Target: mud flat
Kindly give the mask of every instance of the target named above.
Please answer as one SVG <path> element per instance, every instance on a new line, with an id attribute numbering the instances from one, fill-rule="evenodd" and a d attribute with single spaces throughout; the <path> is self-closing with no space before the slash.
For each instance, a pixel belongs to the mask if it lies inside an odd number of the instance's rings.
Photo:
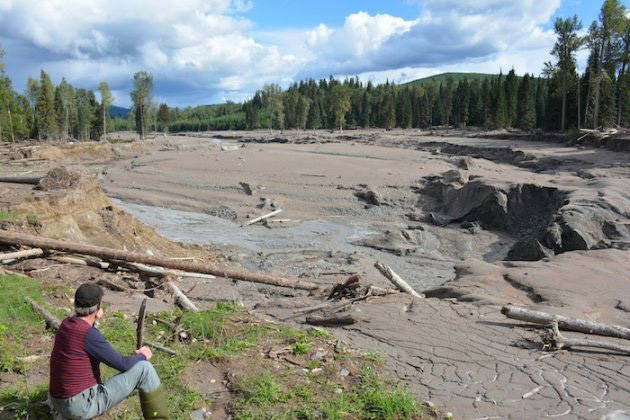
<path id="1" fill-rule="evenodd" d="M 376 349 L 410 387 L 461 418 L 540 418 L 544 417 L 593 418 L 630 406 L 629 358 L 605 352 L 573 351 L 554 354 L 542 352 L 541 329 L 504 319 L 498 306 L 510 302 L 567 315 L 630 326 L 630 153 L 523 140 L 440 136 L 408 131 L 206 133 L 168 138 L 149 152 L 106 164 L 101 183 L 119 205 L 169 238 L 219 247 L 234 264 L 308 279 L 323 285 L 332 285 L 357 272 L 369 284 L 389 286 L 372 265 L 378 260 L 390 265 L 415 288 L 430 297 L 413 301 L 404 294 L 356 304 L 350 309 L 363 321 L 335 331 L 360 349 Z M 264 315 L 301 322 L 294 310 L 321 302 L 303 293 L 219 282 L 195 288 L 192 298 L 210 301 L 223 298 L 239 299 Z M 242 228 L 239 224 L 278 208 L 284 209 L 275 222 Z"/>

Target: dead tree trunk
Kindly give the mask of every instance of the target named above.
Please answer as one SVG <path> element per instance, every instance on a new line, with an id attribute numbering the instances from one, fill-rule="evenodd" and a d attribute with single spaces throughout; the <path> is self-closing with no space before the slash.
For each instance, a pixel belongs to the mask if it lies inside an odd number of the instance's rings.
<path id="1" fill-rule="evenodd" d="M 553 350 L 559 350 L 567 348 L 567 349 L 577 347 L 585 347 L 600 348 L 626 354 L 630 354 L 630 346 L 626 346 L 614 343 L 590 339 L 586 338 L 578 339 L 567 338 L 560 334 L 557 320 L 552 322 L 552 332 L 545 337 L 542 338 L 546 349 Z"/>
<path id="2" fill-rule="evenodd" d="M 264 274 L 254 273 L 242 270 L 216 267 L 210 265 L 158 257 L 150 255 L 126 251 L 50 239 L 12 232 L 0 231 L 0 243 L 21 245 L 41 248 L 45 250 L 53 249 L 66 252 L 93 256 L 107 260 L 120 260 L 164 267 L 183 271 L 214 275 L 219 277 L 304 290 L 315 290 L 319 288 L 316 284 L 296 279 L 290 279 Z"/>
<path id="3" fill-rule="evenodd" d="M 0 182 L 7 183 L 26 184 L 37 185 L 43 177 L 42 176 L 20 177 L 14 177 L 11 176 L 7 177 L 0 177 Z"/>
<path id="4" fill-rule="evenodd" d="M 552 314 L 540 311 L 536 311 L 510 305 L 506 305 L 501 309 L 501 313 L 510 318 L 532 323 L 547 325 L 557 321 L 560 329 L 574 331 L 590 334 L 630 339 L 630 329 L 621 326 L 605 324 L 586 320 L 582 320 L 559 315 Z"/>
<path id="5" fill-rule="evenodd" d="M 168 284 L 169 289 L 173 295 L 176 305 L 185 310 L 188 310 L 194 312 L 199 312 L 199 310 L 184 294 L 172 281 L 169 281 Z"/>
<path id="6" fill-rule="evenodd" d="M 415 297 L 420 298 L 424 298 L 424 296 L 418 293 L 406 282 L 399 276 L 389 267 L 379 262 L 375 263 L 376 268 L 399 289 Z"/>
<path id="7" fill-rule="evenodd" d="M 48 327 L 54 330 L 59 330 L 60 322 L 56 319 L 46 310 L 30 298 L 27 297 L 26 300 L 32 307 L 34 311 L 44 318 Z"/>
<path id="8" fill-rule="evenodd" d="M 43 255 L 43 250 L 38 248 L 33 248 L 35 249 L 30 249 L 19 251 L 0 254 L 0 261 L 17 259 L 33 257 Z"/>

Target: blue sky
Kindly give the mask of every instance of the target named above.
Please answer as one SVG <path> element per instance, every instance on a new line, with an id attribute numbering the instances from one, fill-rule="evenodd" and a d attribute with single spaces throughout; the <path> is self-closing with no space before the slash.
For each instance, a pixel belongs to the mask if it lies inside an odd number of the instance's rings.
<path id="1" fill-rule="evenodd" d="M 155 76 L 154 100 L 178 106 L 245 100 L 268 82 L 284 86 L 306 77 L 359 76 L 362 80 L 403 82 L 447 71 L 496 72 L 513 68 L 519 73 L 539 74 L 554 42 L 553 21 L 556 16 L 578 15 L 586 28 L 597 16 L 602 2 L 597 0 L 244 0 L 19 0 L 0 0 L 0 42 L 7 52 L 6 71 L 20 91 L 29 75 L 37 77 L 43 67 L 57 83 L 63 77 L 76 86 L 93 89 L 104 79 L 113 88 L 116 104 L 128 106 L 132 73 L 146 69 Z M 587 53 L 582 51 L 577 58 L 583 63 Z"/>

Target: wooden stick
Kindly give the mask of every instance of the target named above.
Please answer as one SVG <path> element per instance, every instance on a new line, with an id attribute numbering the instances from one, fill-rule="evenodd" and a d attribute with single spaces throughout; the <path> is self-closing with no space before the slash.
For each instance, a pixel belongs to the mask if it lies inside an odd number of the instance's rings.
<path id="1" fill-rule="evenodd" d="M 278 209 L 272 212 L 256 218 L 249 221 L 243 224 L 241 227 L 245 227 L 251 225 L 260 221 L 276 215 L 282 212 L 284 210 L 280 209 Z"/>
<path id="2" fill-rule="evenodd" d="M 174 297 L 176 305 L 185 310 L 189 310 L 193 312 L 199 312 L 199 310 L 181 291 L 171 280 L 167 284 Z"/>
<path id="3" fill-rule="evenodd" d="M 540 311 L 536 311 L 511 305 L 507 305 L 501 309 L 501 313 L 510 318 L 532 323 L 548 325 L 555 321 L 558 323 L 560 329 L 564 330 L 575 331 L 590 334 L 630 339 L 630 329 L 621 326 L 605 324 L 586 320 L 571 318 L 565 316 L 552 314 Z"/>
<path id="4" fill-rule="evenodd" d="M 151 347 L 155 349 L 166 353 L 175 356 L 177 355 L 177 352 L 168 348 L 152 342 L 147 341 L 143 341 L 143 344 L 147 346 Z"/>
<path id="5" fill-rule="evenodd" d="M 26 296 L 26 301 L 32 306 L 33 310 L 45 319 L 47 326 L 55 331 L 59 329 L 60 322 L 56 319 L 46 310 L 30 298 Z"/>
<path id="6" fill-rule="evenodd" d="M 146 310 L 147 298 L 145 297 L 142 301 L 139 310 L 137 323 L 136 338 L 136 349 L 140 349 L 144 340 L 143 338 L 144 332 L 144 327 L 146 315 Z"/>
<path id="7" fill-rule="evenodd" d="M 39 248 L 30 249 L 0 254 L 0 261 L 9 260 L 13 260 L 17 259 L 33 257 L 43 255 L 43 250 Z"/>
<path id="8" fill-rule="evenodd" d="M 568 349 L 575 347 L 589 347 L 598 348 L 615 351 L 621 353 L 630 354 L 630 346 L 619 345 L 619 344 L 584 338 L 582 339 L 573 339 L 565 337 L 561 335 L 558 326 L 559 322 L 555 320 L 551 324 L 552 330 L 552 335 L 543 339 L 546 347 L 552 350 L 560 350 L 565 348 Z"/>
<path id="9" fill-rule="evenodd" d="M 48 258 L 62 263 L 87 266 L 91 266 L 103 269 L 109 268 L 109 263 L 104 262 L 94 259 L 85 259 L 76 257 L 68 256 L 52 256 Z"/>
<path id="10" fill-rule="evenodd" d="M 283 287 L 306 290 L 315 290 L 320 287 L 313 283 L 295 279 L 291 279 L 234 269 L 222 268 L 209 265 L 158 257 L 150 255 L 126 251 L 56 240 L 13 232 L 0 231 L 0 243 L 13 244 L 56 250 L 85 255 L 89 255 L 108 260 L 120 260 L 164 267 L 183 271 L 214 275 L 220 277 Z"/>
<path id="11" fill-rule="evenodd" d="M 425 296 L 418 293 L 406 282 L 399 276 L 389 267 L 377 261 L 374 266 L 393 284 L 400 290 L 418 298 L 424 298 Z"/>
<path id="12" fill-rule="evenodd" d="M 328 326 L 336 326 L 351 325 L 357 322 L 357 319 L 350 315 L 340 315 L 338 316 L 323 317 L 317 316 L 310 316 L 306 318 L 306 323 L 311 325 Z"/>

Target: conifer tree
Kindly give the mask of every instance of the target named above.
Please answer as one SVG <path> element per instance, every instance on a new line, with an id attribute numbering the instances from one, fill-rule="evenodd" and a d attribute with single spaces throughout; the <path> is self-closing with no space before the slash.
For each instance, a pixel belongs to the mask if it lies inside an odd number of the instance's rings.
<path id="1" fill-rule="evenodd" d="M 112 104 L 114 98 L 107 82 L 103 81 L 98 85 L 98 89 L 100 93 L 101 99 L 100 107 L 101 114 L 102 134 L 103 136 L 107 135 L 107 122 L 109 109 Z"/>
<path id="2" fill-rule="evenodd" d="M 507 126 L 512 126 L 516 124 L 517 114 L 517 99 L 518 81 L 514 69 L 512 68 L 506 77 L 504 84 L 505 92 L 505 117 L 506 115 L 505 124 Z"/>
<path id="3" fill-rule="evenodd" d="M 582 28 L 582 24 L 578 20 L 576 15 L 571 18 L 557 18 L 554 25 L 555 32 L 558 38 L 553 48 L 552 53 L 558 59 L 557 67 L 561 73 L 562 81 L 562 98 L 561 121 L 560 128 L 562 132 L 566 129 L 567 110 L 567 97 L 568 81 L 569 75 L 575 73 L 575 52 L 579 49 L 582 44 L 582 38 L 578 35 L 578 31 Z"/>
<path id="4" fill-rule="evenodd" d="M 371 106 L 367 89 L 362 96 L 361 107 L 361 125 L 363 128 L 367 128 L 370 126 L 370 122 Z"/>
<path id="5" fill-rule="evenodd" d="M 535 109 L 535 105 L 532 98 L 529 74 L 525 74 L 521 79 L 518 90 L 517 101 L 517 121 L 516 126 L 525 130 L 530 130 L 534 128 L 536 123 Z"/>
<path id="6" fill-rule="evenodd" d="M 57 121 L 54 102 L 55 92 L 52 82 L 48 74 L 43 70 L 40 71 L 40 84 L 39 95 L 37 101 L 38 127 L 38 131 L 44 139 L 53 139 L 57 137 Z"/>

